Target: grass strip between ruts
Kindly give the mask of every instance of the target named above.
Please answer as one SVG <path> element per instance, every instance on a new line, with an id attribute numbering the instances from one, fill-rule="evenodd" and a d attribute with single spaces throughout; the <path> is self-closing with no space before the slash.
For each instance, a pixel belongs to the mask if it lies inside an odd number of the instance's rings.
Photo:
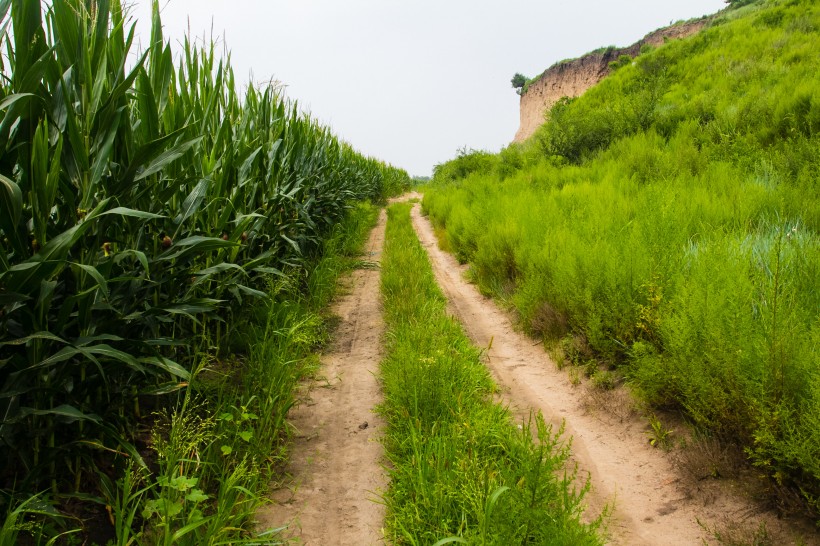
<path id="1" fill-rule="evenodd" d="M 397 544 L 442 544 L 467 541 L 477 544 L 601 544 L 601 516 L 588 523 L 582 523 L 583 498 L 590 486 L 576 481 L 576 472 L 568 467 L 569 443 L 537 414 L 518 427 L 512 422 L 508 409 L 493 401 L 494 384 L 480 359 L 481 351 L 472 345 L 458 322 L 446 314 L 446 301 L 436 283 L 427 256 L 410 224 L 410 204 L 397 204 L 389 207 L 386 241 L 382 265 L 382 290 L 387 326 L 387 354 L 381 369 L 385 400 L 381 410 L 389 423 L 384 445 L 390 464 L 391 485 L 384 498 L 388 509 L 386 527 L 387 538 Z"/>

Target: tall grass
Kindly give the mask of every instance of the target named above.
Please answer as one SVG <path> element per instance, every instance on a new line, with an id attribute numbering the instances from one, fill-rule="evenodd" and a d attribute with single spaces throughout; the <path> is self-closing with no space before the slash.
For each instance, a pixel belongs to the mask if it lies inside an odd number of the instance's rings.
<path id="1" fill-rule="evenodd" d="M 155 1 L 149 47 L 132 62 L 134 30 L 119 0 L 56 0 L 47 4 L 25 0 L 4 0 L 0 2 L 1 42 L 5 48 L 0 86 L 0 441 L 0 487 L 31 493 L 47 490 L 52 498 L 91 498 L 106 506 L 101 491 L 121 477 L 128 461 L 143 469 L 147 434 L 138 429 L 152 411 L 168 406 L 167 419 L 173 422 L 198 369 L 224 357 L 240 308 L 270 305 L 269 286 L 286 285 L 288 294 L 307 289 L 307 268 L 322 252 L 323 242 L 358 199 L 378 199 L 409 184 L 407 173 L 360 155 L 284 98 L 276 87 L 250 87 L 240 96 L 228 59 L 217 59 L 213 44 L 195 48 L 187 39 L 176 57 L 163 37 L 158 5 Z M 195 486 L 177 481 L 166 485 L 183 493 Z M 205 420 L 200 424 L 210 434 L 219 427 Z M 191 514 L 207 501 L 200 498 L 192 504 Z"/>
<path id="2" fill-rule="evenodd" d="M 387 324 L 388 354 L 382 366 L 385 400 L 382 410 L 387 419 L 386 450 L 390 463 L 391 486 L 386 495 L 388 539 L 397 544 L 431 544 L 459 538 L 477 544 L 599 544 L 600 519 L 589 525 L 580 522 L 587 485 L 576 483 L 574 471 L 567 466 L 568 442 L 537 415 L 516 429 L 506 408 L 492 401 L 494 386 L 480 359 L 480 351 L 471 345 L 457 322 L 445 313 L 445 300 L 435 282 L 428 259 L 410 224 L 408 203 L 390 206 L 382 271 L 382 289 Z"/>
<path id="3" fill-rule="evenodd" d="M 480 287 L 512 302 L 533 334 L 556 338 L 572 335 L 588 357 L 620 365 L 637 390 L 652 404 L 680 408 L 696 427 L 744 446 L 750 460 L 769 478 L 773 489 L 790 488 L 816 509 L 820 494 L 820 466 L 818 345 L 820 338 L 820 194 L 816 183 L 820 167 L 820 87 L 815 83 L 820 61 L 813 53 L 820 45 L 820 9 L 812 2 L 771 1 L 731 13 L 697 36 L 665 45 L 622 68 L 579 99 L 558 103 L 533 139 L 496 155 L 468 154 L 440 167 L 423 204 L 461 261 L 469 261 Z"/>

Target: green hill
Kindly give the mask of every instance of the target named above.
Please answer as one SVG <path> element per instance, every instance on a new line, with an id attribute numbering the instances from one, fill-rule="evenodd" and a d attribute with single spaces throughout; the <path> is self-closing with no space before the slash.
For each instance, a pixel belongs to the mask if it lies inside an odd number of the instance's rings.
<path id="1" fill-rule="evenodd" d="M 584 364 L 601 386 L 623 376 L 651 405 L 681 409 L 696 430 L 742 446 L 749 459 L 768 479 L 773 491 L 795 491 L 816 514 L 820 492 L 820 136 L 820 6 L 809 0 L 770 0 L 727 10 L 696 36 L 646 52 L 577 99 L 558 101 L 535 136 L 495 154 L 471 151 L 437 167 L 423 204 L 461 260 L 469 262 L 479 287 L 514 305 L 529 332 L 559 343 L 574 362 Z"/>

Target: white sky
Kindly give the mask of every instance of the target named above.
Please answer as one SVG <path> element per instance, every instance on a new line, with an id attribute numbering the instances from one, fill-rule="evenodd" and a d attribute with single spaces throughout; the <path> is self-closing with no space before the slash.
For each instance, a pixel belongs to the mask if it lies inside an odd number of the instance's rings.
<path id="1" fill-rule="evenodd" d="M 178 43 L 189 27 L 194 36 L 211 35 L 226 39 L 238 82 L 278 80 L 287 86 L 286 94 L 361 152 L 405 169 L 412 175 L 430 175 L 434 165 L 452 158 L 461 147 L 498 151 L 512 140 L 519 123 L 518 98 L 509 81 L 516 71 L 532 77 L 562 59 L 576 57 L 601 46 L 631 44 L 650 31 L 674 21 L 713 13 L 725 6 L 723 0 L 505 0 L 169 0 L 160 0 L 165 36 L 179 53 Z M 131 0 L 133 15 L 139 19 L 140 36 L 149 37 L 150 0 Z"/>

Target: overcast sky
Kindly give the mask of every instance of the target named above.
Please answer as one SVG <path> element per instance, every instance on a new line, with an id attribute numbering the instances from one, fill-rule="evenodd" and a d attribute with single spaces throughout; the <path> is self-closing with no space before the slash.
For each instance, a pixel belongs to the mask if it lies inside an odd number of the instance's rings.
<path id="1" fill-rule="evenodd" d="M 498 151 L 512 140 L 519 124 L 518 98 L 509 81 L 515 72 L 535 76 L 554 63 L 603 46 L 632 44 L 650 31 L 674 21 L 713 13 L 725 6 L 723 0 L 504 0 L 160 0 L 165 35 L 175 49 L 189 27 L 193 36 L 213 35 L 226 39 L 237 78 L 241 82 L 278 80 L 287 86 L 286 93 L 361 152 L 405 169 L 412 175 L 428 176 L 435 164 L 451 159 L 461 147 Z M 141 36 L 149 37 L 150 0 L 132 0 L 132 15 L 140 20 Z"/>

